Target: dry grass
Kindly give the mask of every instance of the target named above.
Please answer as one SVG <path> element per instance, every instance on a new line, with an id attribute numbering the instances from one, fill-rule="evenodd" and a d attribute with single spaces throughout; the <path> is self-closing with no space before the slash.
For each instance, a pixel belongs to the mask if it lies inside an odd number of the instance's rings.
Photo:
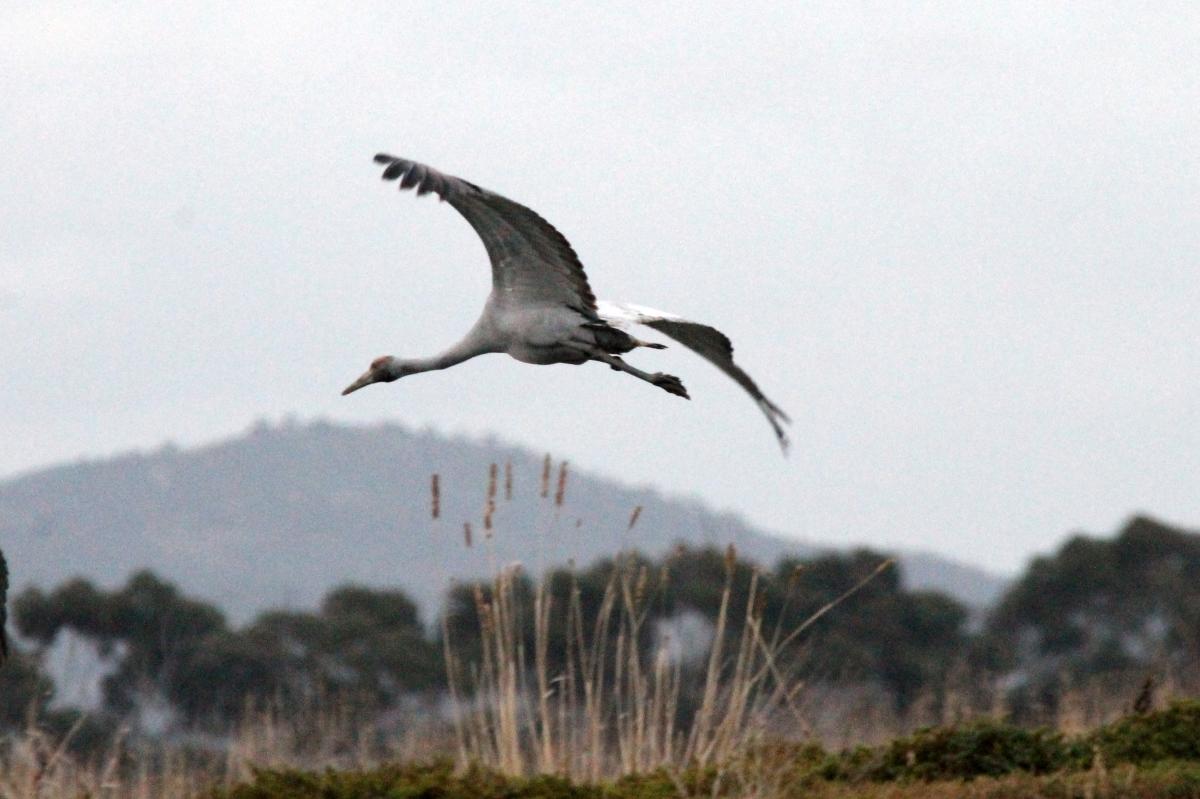
<path id="1" fill-rule="evenodd" d="M 481 646 L 479 661 L 465 662 L 443 623 L 444 654 L 460 765 L 479 764 L 508 775 L 554 774 L 591 782 L 661 769 L 678 774 L 689 768 L 734 762 L 780 723 L 808 734 L 812 731 L 796 701 L 802 685 L 789 671 L 782 656 L 807 629 L 893 564 L 884 560 L 875 571 L 792 630 L 763 631 L 760 574 L 753 574 L 746 597 L 734 597 L 735 554 L 731 546 L 726 557 L 725 582 L 703 673 L 700 705 L 685 727 L 680 727 L 681 660 L 672 656 L 667 642 L 646 645 L 651 579 L 644 564 L 619 554 L 594 617 L 585 615 L 578 586 L 573 581 L 564 608 L 554 608 L 555 598 L 543 576 L 535 583 L 531 607 L 521 606 L 520 566 L 502 568 L 487 589 L 477 585 L 474 596 Z M 563 624 L 558 637 L 567 647 L 555 661 L 566 666 L 552 673 L 549 652 L 553 623 Z M 568 471 L 562 463 L 553 500 L 556 512 L 564 503 Z M 485 519 L 491 521 L 496 470 L 490 470 Z M 544 462 L 540 495 L 549 498 L 550 462 Z M 730 624 L 734 605 L 745 610 L 740 624 Z M 640 507 L 632 512 L 627 528 L 637 523 Z M 532 613 L 532 642 L 524 633 Z M 669 578 L 665 572 L 655 577 L 660 586 Z"/>
<path id="2" fill-rule="evenodd" d="M 164 740 L 132 740 L 125 729 L 117 732 L 101 753 L 80 754 L 71 746 L 84 719 L 64 735 L 52 737 L 31 718 L 25 729 L 0 741 L 0 799 L 23 799 L 71 797 L 111 797 L 115 799 L 155 799 L 159 797 L 190 797 L 216 787 L 227 787 L 251 779 L 258 768 L 367 770 L 391 762 L 427 761 L 447 755 L 452 749 L 451 729 L 430 711 L 398 733 L 384 731 L 378 723 L 364 722 L 349 710 L 353 703 L 332 700 L 309 708 L 249 708 L 241 722 L 225 737 L 177 736 Z"/>

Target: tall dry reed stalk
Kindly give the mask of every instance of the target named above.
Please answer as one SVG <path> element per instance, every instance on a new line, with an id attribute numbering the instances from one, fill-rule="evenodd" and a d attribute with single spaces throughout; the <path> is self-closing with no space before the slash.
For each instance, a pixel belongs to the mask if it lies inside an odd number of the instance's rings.
<path id="1" fill-rule="evenodd" d="M 617 557 L 597 609 L 587 614 L 574 576 L 565 597 L 553 594 L 545 576 L 539 576 L 529 597 L 523 598 L 520 566 L 501 567 L 487 587 L 476 586 L 474 596 L 480 643 L 477 659 L 468 662 L 458 650 L 443 617 L 443 645 L 458 757 L 462 765 L 482 764 L 508 774 L 554 773 L 589 782 L 662 768 L 677 773 L 688 767 L 729 763 L 752 748 L 769 731 L 786 727 L 807 734 L 812 732 L 795 699 L 802 686 L 782 656 L 803 632 L 889 567 L 890 560 L 793 629 L 766 634 L 762 628 L 765 598 L 758 571 L 751 576 L 746 597 L 735 596 L 736 552 L 730 547 L 726 556 L 724 585 L 702 675 L 699 707 L 686 720 L 681 711 L 684 674 L 682 658 L 672 656 L 669 640 L 654 641 L 646 627 L 650 609 L 651 580 L 645 565 L 622 553 Z M 555 522 L 565 501 L 568 467 L 562 462 L 552 498 Z M 550 501 L 551 460 L 543 461 L 540 496 Z M 486 518 L 491 515 L 495 469 L 490 474 Z M 641 507 L 632 511 L 625 533 L 637 523 Z M 665 566 L 655 582 L 662 586 L 670 576 Z M 732 622 L 733 607 L 743 608 L 739 625 Z M 558 640 L 563 650 L 550 655 L 551 641 Z"/>
<path id="2" fill-rule="evenodd" d="M 242 719 L 224 736 L 177 735 L 159 739 L 133 738 L 126 729 L 119 729 L 100 751 L 82 755 L 71 746 L 86 723 L 85 717 L 63 735 L 53 736 L 42 729 L 32 715 L 23 731 L 0 738 L 0 798 L 5 799 L 52 799 L 86 797 L 113 799 L 156 799 L 199 796 L 217 786 L 228 787 L 251 778 L 256 768 L 364 769 L 390 762 L 425 761 L 444 756 L 452 749 L 451 730 L 431 708 L 407 717 L 401 731 L 386 731 L 362 718 L 361 707 L 337 697 L 327 697 L 302 707 L 272 703 L 247 707 Z"/>

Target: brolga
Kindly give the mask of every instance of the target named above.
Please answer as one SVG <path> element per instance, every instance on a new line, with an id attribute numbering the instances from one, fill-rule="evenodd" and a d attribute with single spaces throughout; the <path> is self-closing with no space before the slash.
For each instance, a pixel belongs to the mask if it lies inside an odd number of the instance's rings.
<path id="1" fill-rule="evenodd" d="M 665 349 L 663 344 L 641 341 L 629 332 L 637 323 L 658 331 L 702 355 L 742 387 L 755 401 L 785 452 L 789 441 L 782 425 L 791 422 L 785 413 L 764 395 L 752 378 L 734 362 L 731 340 L 717 328 L 639 305 L 596 301 L 579 258 L 562 234 L 531 209 L 460 178 L 441 173 L 425 165 L 381 153 L 373 160 L 384 165 L 383 180 L 398 181 L 400 190 L 415 189 L 418 196 L 433 192 L 458 211 L 482 239 L 491 263 L 492 288 L 479 318 L 460 341 L 436 356 L 422 358 L 378 357 L 367 370 L 341 393 L 346 395 L 375 383 L 391 382 L 417 373 L 445 369 L 486 353 L 506 353 L 518 361 L 533 364 L 580 364 L 595 360 L 688 400 L 689 394 L 678 376 L 638 369 L 620 357 L 637 348 Z"/>

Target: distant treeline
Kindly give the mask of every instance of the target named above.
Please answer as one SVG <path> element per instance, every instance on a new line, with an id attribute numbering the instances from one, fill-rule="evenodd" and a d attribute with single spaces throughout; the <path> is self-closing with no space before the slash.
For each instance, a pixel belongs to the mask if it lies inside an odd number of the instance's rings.
<path id="1" fill-rule="evenodd" d="M 622 570 L 642 612 L 639 646 L 648 659 L 664 648 L 678 660 L 683 676 L 709 668 L 697 655 L 720 612 L 724 585 L 731 574 L 734 600 L 724 613 L 734 630 L 749 618 L 761 619 L 763 634 L 778 641 L 848 593 L 846 600 L 803 630 L 786 650 L 787 662 L 777 664 L 816 686 L 867 686 L 900 711 L 917 703 L 994 708 L 998 695 L 1014 718 L 1043 719 L 1078 685 L 1140 685 L 1147 677 L 1195 690 L 1200 662 L 1200 537 L 1139 517 L 1110 541 L 1077 536 L 1051 557 L 1038 558 L 982 621 L 946 595 L 905 590 L 895 567 L 874 575 L 885 555 L 865 550 L 804 560 L 782 560 L 769 570 L 720 549 L 682 547 L 659 559 L 629 554 L 579 570 L 557 569 L 547 576 L 550 672 L 565 667 L 568 605 L 577 603 L 580 618 L 595 617 L 615 569 Z M 103 683 L 103 708 L 95 719 L 128 719 L 147 707 L 170 707 L 176 727 L 225 731 L 246 709 L 264 703 L 317 703 L 333 698 L 366 714 L 379 714 L 422 696 L 434 704 L 446 687 L 443 635 L 462 664 L 483 656 L 479 636 L 487 634 L 489 582 L 461 584 L 450 591 L 443 620 L 424 626 L 414 603 L 403 592 L 348 586 L 331 591 L 315 612 L 266 612 L 244 627 L 233 629 L 216 606 L 186 596 L 148 571 L 110 592 L 79 578 L 48 591 L 29 589 L 9 601 L 17 642 L 0 674 L 0 727 L 26 724 L 31 705 L 43 707 L 42 717 L 67 723 L 71 711 L 46 712 L 55 691 L 41 664 L 44 650 L 65 630 L 93 642 L 114 667 Z M 533 647 L 533 581 L 522 575 L 516 585 L 518 628 Z M 757 580 L 755 613 L 737 605 Z M 678 712 L 690 712 L 686 690 Z"/>

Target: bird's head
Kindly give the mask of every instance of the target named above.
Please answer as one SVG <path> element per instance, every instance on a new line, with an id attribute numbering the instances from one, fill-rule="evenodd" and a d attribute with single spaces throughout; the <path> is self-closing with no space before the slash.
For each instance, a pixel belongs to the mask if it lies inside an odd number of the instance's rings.
<path id="1" fill-rule="evenodd" d="M 343 397 L 368 385 L 379 382 L 391 382 L 398 379 L 406 374 L 402 361 L 392 356 L 382 356 L 373 360 L 366 372 L 342 391 Z"/>

